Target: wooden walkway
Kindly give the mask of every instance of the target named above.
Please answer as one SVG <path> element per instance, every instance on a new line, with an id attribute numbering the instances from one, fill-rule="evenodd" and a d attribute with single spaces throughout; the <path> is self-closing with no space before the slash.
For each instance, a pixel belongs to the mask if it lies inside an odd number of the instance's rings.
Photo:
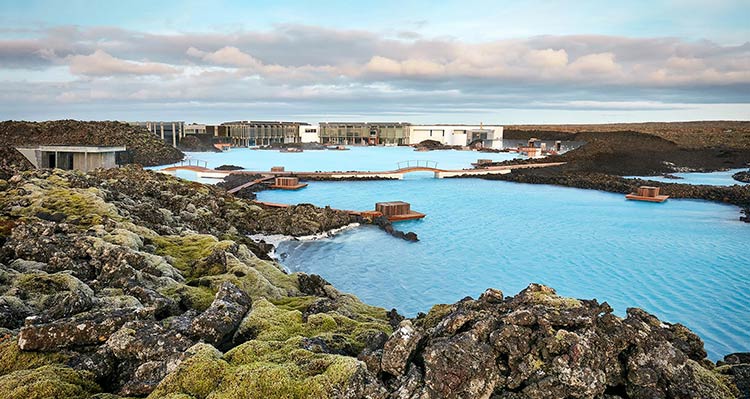
<path id="1" fill-rule="evenodd" d="M 257 174 L 269 176 L 296 176 L 304 179 L 305 177 L 316 178 L 342 179 L 351 178 L 372 178 L 395 179 L 403 179 L 405 174 L 417 172 L 432 172 L 436 178 L 441 178 L 463 176 L 478 176 L 509 173 L 513 170 L 518 169 L 551 167 L 565 164 L 563 161 L 553 163 L 540 163 L 486 167 L 482 168 L 462 169 L 442 169 L 434 167 L 420 166 L 407 167 L 386 171 L 353 171 L 309 172 L 281 171 L 277 172 L 261 171 L 222 171 L 196 166 L 174 166 L 161 169 L 162 172 L 171 173 L 181 170 L 188 170 L 197 172 L 199 176 L 205 174 L 214 177 L 225 176 L 229 174 Z"/>
<path id="2" fill-rule="evenodd" d="M 230 195 L 236 193 L 241 190 L 256 185 L 256 184 L 271 180 L 276 178 L 273 176 L 267 176 L 262 178 L 254 180 L 231 189 L 227 191 Z"/>

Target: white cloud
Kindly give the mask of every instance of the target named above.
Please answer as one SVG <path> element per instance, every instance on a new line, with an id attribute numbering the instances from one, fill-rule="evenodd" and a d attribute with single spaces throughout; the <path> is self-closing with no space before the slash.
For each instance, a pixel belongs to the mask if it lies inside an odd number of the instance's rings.
<path id="1" fill-rule="evenodd" d="M 167 64 L 160 63 L 140 62 L 128 61 L 114 57 L 102 50 L 97 50 L 89 55 L 75 55 L 68 58 L 69 65 L 71 73 L 78 75 L 101 76 L 126 75 L 171 75 L 179 73 L 179 69 Z"/>
<path id="2" fill-rule="evenodd" d="M 613 74 L 620 71 L 620 66 L 615 61 L 615 55 L 610 52 L 605 53 L 600 53 L 584 55 L 578 58 L 570 64 L 569 69 L 573 72 L 583 75 L 596 74 Z"/>

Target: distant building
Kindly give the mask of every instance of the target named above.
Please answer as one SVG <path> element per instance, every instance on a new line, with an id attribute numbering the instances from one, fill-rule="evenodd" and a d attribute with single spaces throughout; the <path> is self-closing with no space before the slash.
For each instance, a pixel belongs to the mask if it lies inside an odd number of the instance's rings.
<path id="1" fill-rule="evenodd" d="M 326 144 L 372 145 L 387 144 L 398 145 L 405 144 L 409 144 L 409 124 L 398 122 L 381 123 L 359 122 L 320 122 L 319 129 L 320 142 Z"/>
<path id="2" fill-rule="evenodd" d="M 135 122 L 127 122 L 128 124 L 145 128 L 158 136 L 168 144 L 170 144 L 176 148 L 180 141 L 185 135 L 185 121 L 137 121 Z"/>
<path id="3" fill-rule="evenodd" d="M 120 154 L 126 152 L 126 147 L 122 146 L 101 147 L 93 146 L 64 146 L 42 145 L 34 147 L 18 147 L 17 150 L 22 154 L 37 168 L 56 168 L 68 170 L 78 170 L 86 172 L 99 168 L 112 168 L 117 166 Z"/>
<path id="4" fill-rule="evenodd" d="M 320 142 L 319 125 L 311 125 L 303 124 L 305 125 L 300 125 L 299 130 L 300 142 L 305 143 L 313 143 Z"/>
<path id="5" fill-rule="evenodd" d="M 235 146 L 256 146 L 283 143 L 300 143 L 300 126 L 309 126 L 309 124 L 301 122 L 259 121 L 235 121 L 233 122 L 226 122 L 221 124 L 227 131 L 218 133 L 219 137 L 223 133 L 230 138 L 230 142 Z"/>
<path id="6" fill-rule="evenodd" d="M 489 148 L 502 148 L 503 130 L 503 126 L 493 125 L 451 125 L 438 124 L 434 125 L 411 125 L 409 135 L 409 144 L 418 144 L 423 141 L 428 140 L 434 140 L 446 145 L 450 145 L 465 146 L 474 144 Z"/>
<path id="7" fill-rule="evenodd" d="M 184 134 L 187 135 L 196 135 L 207 134 L 207 126 L 206 124 L 202 124 L 190 123 L 192 124 L 188 124 L 184 125 Z"/>

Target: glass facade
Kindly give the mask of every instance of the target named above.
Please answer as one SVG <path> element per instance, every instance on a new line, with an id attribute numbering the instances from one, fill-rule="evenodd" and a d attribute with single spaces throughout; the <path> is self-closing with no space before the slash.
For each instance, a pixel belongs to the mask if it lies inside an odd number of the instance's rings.
<path id="1" fill-rule="evenodd" d="M 409 123 L 363 123 L 341 122 L 321 122 L 319 132 L 321 143 L 336 144 L 371 145 L 387 144 L 400 145 L 409 143 Z"/>
<path id="2" fill-rule="evenodd" d="M 226 136 L 230 138 L 232 144 L 236 146 L 255 146 L 276 144 L 283 143 L 300 143 L 299 129 L 301 125 L 306 125 L 305 123 L 295 122 L 274 122 L 252 121 L 238 121 L 223 123 L 222 126 L 226 127 Z"/>

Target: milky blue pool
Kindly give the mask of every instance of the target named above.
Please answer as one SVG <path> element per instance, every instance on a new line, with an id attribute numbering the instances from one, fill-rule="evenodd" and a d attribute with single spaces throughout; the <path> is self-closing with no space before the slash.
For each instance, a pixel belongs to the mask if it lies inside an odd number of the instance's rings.
<path id="1" fill-rule="evenodd" d="M 349 209 L 372 209 L 375 201 L 400 200 L 411 202 L 412 208 L 428 215 L 424 220 L 399 223 L 398 228 L 417 232 L 421 241 L 415 244 L 396 239 L 373 227 L 354 228 L 329 240 L 281 243 L 282 263 L 290 269 L 320 274 L 341 290 L 354 293 L 366 302 L 401 311 L 411 316 L 437 303 L 451 303 L 469 295 L 475 297 L 488 287 L 497 287 L 512 296 L 533 281 L 550 285 L 563 295 L 607 301 L 621 316 L 629 306 L 642 307 L 667 321 L 683 323 L 701 335 L 713 360 L 733 351 L 750 351 L 750 226 L 738 221 L 737 207 L 692 200 L 670 200 L 662 204 L 625 201 L 622 195 L 561 187 L 478 180 L 442 180 L 413 176 L 403 181 L 312 183 L 303 191 L 268 191 L 258 194 L 261 200 L 288 203 L 307 202 Z"/>
<path id="2" fill-rule="evenodd" d="M 659 204 L 625 201 L 621 195 L 569 188 L 478 180 L 433 180 L 430 174 L 412 174 L 402 181 L 312 183 L 302 191 L 267 191 L 259 193 L 260 200 L 289 203 L 307 202 L 349 209 L 371 209 L 377 201 L 408 200 L 414 209 L 428 214 L 425 220 L 399 223 L 398 228 L 418 232 L 421 242 L 411 243 L 393 238 L 373 227 L 361 227 L 322 241 L 282 243 L 279 249 L 286 268 L 320 274 L 344 291 L 352 292 L 368 303 L 395 308 L 409 316 L 429 309 L 434 303 L 452 303 L 468 295 L 476 297 L 487 287 L 497 287 L 511 296 L 535 281 L 555 287 L 561 295 L 607 300 L 621 316 L 629 306 L 642 307 L 667 321 L 684 323 L 703 338 L 712 360 L 734 351 L 750 351 L 750 226 L 739 222 L 737 207 L 700 201 L 672 200 Z M 480 157 L 498 160 L 513 158 L 515 154 L 491 154 L 463 151 L 414 152 L 411 148 L 354 148 L 349 151 L 307 151 L 298 154 L 236 149 L 226 153 L 190 153 L 190 157 L 207 161 L 209 168 L 231 163 L 253 170 L 267 170 L 280 164 L 290 170 L 393 170 L 399 161 L 414 159 L 433 160 L 442 168 L 467 168 Z M 684 174 L 683 184 L 732 184 L 730 171 L 711 174 Z M 180 172 L 178 176 L 195 180 L 191 172 Z"/>
<path id="3" fill-rule="evenodd" d="M 750 183 L 744 183 L 733 179 L 732 177 L 735 173 L 748 170 L 747 168 L 741 168 L 724 171 L 701 173 L 694 172 L 686 173 L 674 173 L 673 175 L 682 178 L 680 179 L 673 179 L 662 176 L 635 176 L 640 178 L 650 180 L 668 183 L 675 183 L 699 185 L 714 185 L 718 186 L 747 185 Z"/>
<path id="4" fill-rule="evenodd" d="M 307 150 L 301 153 L 284 153 L 274 150 L 235 149 L 222 153 L 187 153 L 188 157 L 194 160 L 206 161 L 210 169 L 226 164 L 230 164 L 243 167 L 248 170 L 267 171 L 274 166 L 284 166 L 286 170 L 297 171 L 380 171 L 397 169 L 397 162 L 409 160 L 429 160 L 438 162 L 437 167 L 445 169 L 458 169 L 471 167 L 471 163 L 480 159 L 490 159 L 499 161 L 516 158 L 518 155 L 514 153 L 483 153 L 475 151 L 442 151 L 416 152 L 412 147 L 361 147 L 351 146 L 349 150 L 344 151 L 326 150 Z"/>

